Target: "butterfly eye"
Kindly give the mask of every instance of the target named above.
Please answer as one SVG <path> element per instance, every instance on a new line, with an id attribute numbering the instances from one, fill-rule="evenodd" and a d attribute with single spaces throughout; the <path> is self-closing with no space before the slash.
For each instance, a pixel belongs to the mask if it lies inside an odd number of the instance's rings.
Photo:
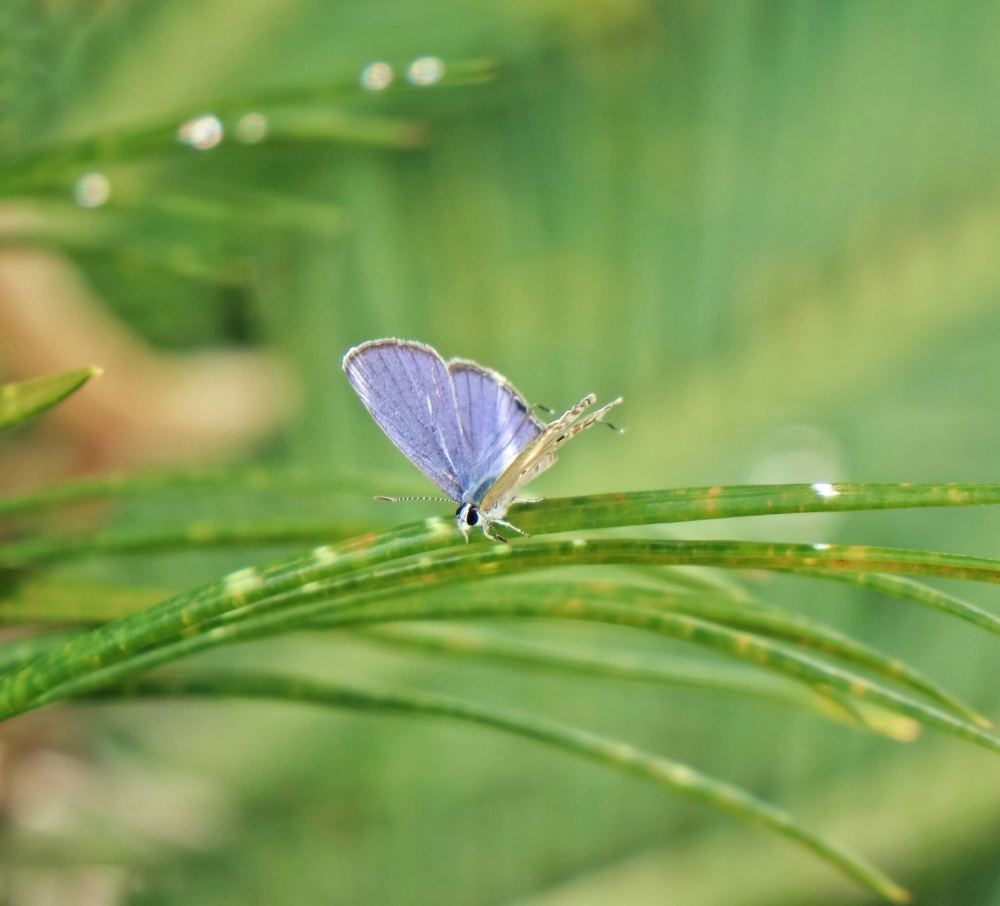
<path id="1" fill-rule="evenodd" d="M 473 507 L 470 506 L 466 514 L 466 523 L 470 526 L 475 526 L 479 520 L 479 515 L 477 510 Z"/>

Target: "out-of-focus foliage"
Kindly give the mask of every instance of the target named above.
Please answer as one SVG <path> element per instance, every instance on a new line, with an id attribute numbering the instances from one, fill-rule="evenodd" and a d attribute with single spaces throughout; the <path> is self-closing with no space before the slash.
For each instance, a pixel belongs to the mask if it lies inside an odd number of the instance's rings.
<path id="1" fill-rule="evenodd" d="M 368 493 L 420 493 L 424 485 L 363 412 L 338 368 L 348 345 L 380 335 L 412 337 L 501 370 L 532 398 L 558 409 L 588 391 L 625 396 L 624 437 L 588 436 L 537 484 L 544 495 L 779 481 L 995 481 L 1000 407 L 999 15 L 995 3 L 605 2 L 316 2 L 309 0 L 177 0 L 161 4 L 5 4 L 0 79 L 0 235 L 68 250 L 113 310 L 155 345 L 180 351 L 222 344 L 275 346 L 296 366 L 307 394 L 296 426 L 247 458 L 349 475 Z M 155 705 L 95 710 L 84 734 L 101 782 L 73 801 L 73 822 L 52 825 L 12 808 L 10 864 L 94 864 L 113 895 L 138 903 L 575 904 L 675 902 L 689 906 L 857 902 L 857 894 L 792 850 L 650 788 L 524 743 L 473 729 L 256 704 Z M 332 682 L 415 687 L 549 715 L 684 761 L 781 803 L 878 862 L 930 904 L 1000 905 L 1000 792 L 994 756 L 936 734 L 904 747 L 753 698 L 481 664 L 389 648 L 362 635 L 332 650 L 325 639 L 289 637 L 208 655 L 215 666 L 296 668 Z M 998 714 L 995 637 L 864 588 L 754 572 L 740 579 L 756 596 L 832 625 L 919 668 L 990 716 Z M 135 534 L 271 519 L 387 526 L 437 505 L 388 511 L 344 489 L 247 488 L 239 483 L 219 494 L 189 486 L 78 517 L 86 527 Z M 983 508 L 773 517 L 648 530 L 656 537 L 869 544 L 1000 557 L 998 512 Z M 95 561 L 64 566 L 66 582 L 181 590 L 279 552 L 265 549 Z M 673 646 L 620 631 L 611 652 L 593 627 L 535 627 L 508 627 L 515 641 L 645 659 Z M 217 113 L 226 138 L 202 152 L 175 140 L 183 121 Z M 422 54 L 444 61 L 442 85 L 406 89 L 402 72 Z M 240 118 L 261 109 L 277 129 L 258 143 L 236 140 Z M 390 61 L 396 81 L 382 94 L 357 87 L 365 65 Z M 94 172 L 108 179 L 108 200 L 92 209 L 77 203 Z M 995 591 L 986 586 L 961 593 L 996 614 Z M 34 903 L 30 882 L 9 897 Z"/>

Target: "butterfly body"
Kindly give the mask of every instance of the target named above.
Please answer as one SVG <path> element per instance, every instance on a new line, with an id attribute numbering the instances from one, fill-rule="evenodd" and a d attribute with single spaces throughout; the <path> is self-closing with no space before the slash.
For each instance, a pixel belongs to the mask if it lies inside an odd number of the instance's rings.
<path id="1" fill-rule="evenodd" d="M 507 540 L 495 530 L 496 523 L 525 534 L 504 519 L 518 489 L 554 463 L 557 449 L 571 437 L 601 420 L 607 410 L 621 402 L 621 397 L 586 417 L 580 417 L 597 400 L 592 394 L 549 424 L 539 421 L 520 393 L 501 374 L 464 359 L 446 361 L 431 347 L 416 342 L 389 339 L 366 342 L 347 351 L 342 362 L 346 376 L 368 410 L 396 446 L 457 505 L 456 521 L 467 540 L 470 529 L 480 524 L 486 536 L 502 541 Z"/>

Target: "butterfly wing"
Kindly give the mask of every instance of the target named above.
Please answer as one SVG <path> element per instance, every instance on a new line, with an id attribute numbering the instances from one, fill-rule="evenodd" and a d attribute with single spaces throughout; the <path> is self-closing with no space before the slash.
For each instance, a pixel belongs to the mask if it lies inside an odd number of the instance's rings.
<path id="1" fill-rule="evenodd" d="M 620 397 L 578 421 L 581 414 L 596 402 L 596 396 L 590 394 L 561 416 L 548 424 L 535 440 L 518 454 L 482 497 L 481 511 L 491 518 L 502 518 L 513 500 L 517 490 L 555 462 L 557 450 L 572 437 L 601 420 L 607 411 L 623 401 Z"/>
<path id="2" fill-rule="evenodd" d="M 545 426 L 533 414 L 521 394 L 501 375 L 470 361 L 453 359 L 447 365 L 453 383 L 459 419 L 470 453 L 470 488 L 476 501 L 518 455 L 541 434 Z"/>
<path id="3" fill-rule="evenodd" d="M 349 381 L 374 419 L 398 448 L 452 500 L 461 501 L 470 481 L 470 457 L 459 420 L 454 389 L 446 364 L 432 348 L 419 343 L 389 339 L 372 341 L 350 349 L 345 355 L 342 364 Z"/>

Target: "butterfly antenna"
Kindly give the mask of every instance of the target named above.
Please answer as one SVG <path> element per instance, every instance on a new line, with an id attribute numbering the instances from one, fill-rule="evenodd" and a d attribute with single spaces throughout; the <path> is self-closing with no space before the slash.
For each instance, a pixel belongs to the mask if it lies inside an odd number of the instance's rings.
<path id="1" fill-rule="evenodd" d="M 540 410 L 550 415 L 555 413 L 555 410 L 540 403 L 535 403 L 537 404 L 533 404 L 528 408 L 532 411 L 536 410 Z"/>
<path id="2" fill-rule="evenodd" d="M 446 502 L 453 502 L 449 498 L 434 496 L 415 496 L 393 497 L 377 495 L 373 498 L 378 501 L 395 503 L 399 502 L 420 500 Z"/>

